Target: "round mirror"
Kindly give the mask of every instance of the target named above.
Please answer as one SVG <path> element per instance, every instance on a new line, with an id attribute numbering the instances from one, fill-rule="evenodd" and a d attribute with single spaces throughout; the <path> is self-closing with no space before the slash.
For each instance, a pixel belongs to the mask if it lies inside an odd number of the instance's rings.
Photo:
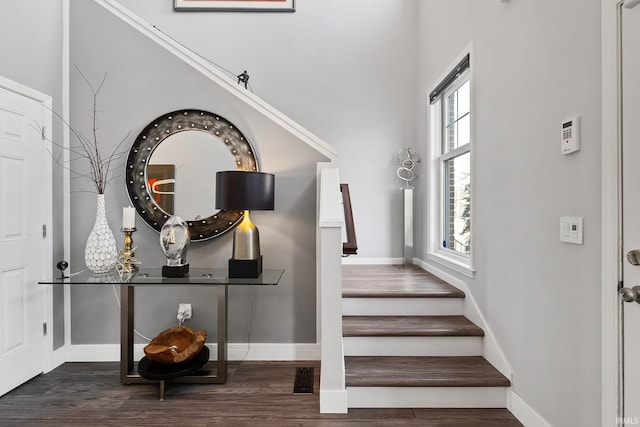
<path id="1" fill-rule="evenodd" d="M 167 213 L 185 218 L 201 219 L 209 216 L 216 212 L 215 205 L 215 180 L 217 171 L 233 170 L 236 166 L 233 158 L 224 144 L 220 144 L 211 134 L 194 131 L 174 134 L 164 140 L 151 154 L 147 168 L 147 181 L 150 186 L 150 190 L 161 209 Z M 163 206 L 159 203 L 165 200 L 172 201 Z"/>
<path id="2" fill-rule="evenodd" d="M 142 131 L 133 144 L 127 161 L 126 180 L 128 194 L 140 217 L 155 230 L 160 231 L 163 225 L 171 215 L 183 216 L 189 225 L 192 242 L 216 237 L 231 229 L 241 220 L 243 213 L 239 211 L 216 211 L 215 206 L 215 173 L 221 170 L 241 170 L 258 171 L 257 163 L 251 146 L 242 133 L 231 123 L 219 115 L 198 110 L 183 110 L 170 113 L 154 120 Z"/>

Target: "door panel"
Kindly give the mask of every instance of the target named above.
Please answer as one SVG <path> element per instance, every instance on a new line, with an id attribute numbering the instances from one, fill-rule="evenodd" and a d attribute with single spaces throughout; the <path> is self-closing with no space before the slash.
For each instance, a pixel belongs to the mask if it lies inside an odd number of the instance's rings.
<path id="1" fill-rule="evenodd" d="M 44 216 L 43 177 L 43 141 L 35 123 L 43 123 L 44 107 L 38 102 L 0 87 L 0 379 L 0 396 L 43 371 L 44 362 L 43 355 L 44 290 L 37 284 L 43 270 L 45 241 L 41 232 Z"/>
<path id="2" fill-rule="evenodd" d="M 622 113 L 623 126 L 622 131 L 623 162 L 623 250 L 625 254 L 634 249 L 640 249 L 640 7 L 629 9 L 623 7 L 621 24 L 622 34 Z M 640 420 L 640 372 L 637 368 L 637 362 L 640 358 L 640 304 L 631 302 L 623 304 L 624 344 L 624 416 L 633 421 Z M 633 265 L 625 259 L 623 270 L 624 286 L 628 288 L 640 285 L 640 265 Z"/>
<path id="3" fill-rule="evenodd" d="M 0 204 L 3 214 L 0 220 L 0 239 L 4 240 L 25 238 L 24 221 L 24 203 L 13 204 L 13 201 L 21 199 L 24 192 L 25 160 L 2 156 L 0 159 L 0 197 L 1 199 Z"/>
<path id="4" fill-rule="evenodd" d="M 27 320 L 27 313 L 24 309 L 27 296 L 25 272 L 24 267 L 11 270 L 0 272 L 0 301 L 2 313 L 2 345 L 0 348 L 0 357 L 5 356 L 24 347 L 27 343 L 25 327 Z"/>

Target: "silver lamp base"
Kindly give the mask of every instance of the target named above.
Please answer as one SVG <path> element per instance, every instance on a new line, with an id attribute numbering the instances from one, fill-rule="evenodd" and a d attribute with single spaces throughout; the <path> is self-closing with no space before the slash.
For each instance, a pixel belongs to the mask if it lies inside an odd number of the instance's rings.
<path id="1" fill-rule="evenodd" d="M 260 276 L 262 272 L 262 256 L 260 252 L 259 233 L 257 227 L 250 221 L 249 211 L 245 210 L 243 220 L 234 230 L 233 251 L 233 256 L 229 261 L 229 278 L 256 278 Z"/>

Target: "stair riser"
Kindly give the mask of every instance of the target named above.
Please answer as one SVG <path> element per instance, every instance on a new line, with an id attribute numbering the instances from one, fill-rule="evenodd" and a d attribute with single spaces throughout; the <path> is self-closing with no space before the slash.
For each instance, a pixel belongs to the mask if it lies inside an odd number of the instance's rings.
<path id="1" fill-rule="evenodd" d="M 464 311 L 464 298 L 342 298 L 343 315 L 462 315 Z"/>
<path id="2" fill-rule="evenodd" d="M 507 387 L 347 387 L 348 408 L 504 408 L 507 404 Z"/>
<path id="3" fill-rule="evenodd" d="M 477 356 L 482 355 L 482 337 L 343 337 L 345 356 Z"/>

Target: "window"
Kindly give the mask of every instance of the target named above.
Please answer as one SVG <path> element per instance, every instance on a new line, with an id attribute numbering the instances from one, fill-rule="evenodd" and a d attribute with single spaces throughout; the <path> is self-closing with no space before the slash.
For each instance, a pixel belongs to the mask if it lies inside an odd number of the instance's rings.
<path id="1" fill-rule="evenodd" d="M 472 242 L 471 238 L 472 212 L 472 173 L 471 169 L 472 159 L 472 114 L 470 64 L 470 55 L 466 54 L 462 60 L 444 77 L 430 94 L 430 105 L 431 111 L 430 162 L 432 171 L 430 189 L 432 194 L 429 212 L 431 216 L 429 254 L 437 260 L 456 267 L 461 266 L 467 271 L 471 271 Z"/>
<path id="2" fill-rule="evenodd" d="M 470 167 L 471 163 L 470 142 L 470 83 L 467 78 L 463 84 L 448 91 L 443 102 L 443 118 L 442 129 L 443 133 L 441 155 L 440 160 L 444 187 L 442 208 L 443 222 L 442 247 L 461 253 L 469 254 L 471 246 L 470 237 L 470 223 L 471 219 L 470 204 L 470 188 L 471 182 Z"/>

